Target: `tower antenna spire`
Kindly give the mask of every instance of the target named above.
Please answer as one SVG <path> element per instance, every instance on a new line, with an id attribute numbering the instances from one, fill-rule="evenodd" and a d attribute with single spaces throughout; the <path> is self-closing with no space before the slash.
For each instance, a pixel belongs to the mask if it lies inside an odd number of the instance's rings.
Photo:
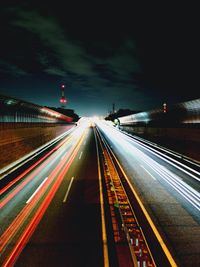
<path id="1" fill-rule="evenodd" d="M 61 108 L 65 108 L 67 101 L 66 97 L 65 96 L 64 91 L 65 85 L 63 84 L 61 84 L 61 99 L 60 97 Z"/>

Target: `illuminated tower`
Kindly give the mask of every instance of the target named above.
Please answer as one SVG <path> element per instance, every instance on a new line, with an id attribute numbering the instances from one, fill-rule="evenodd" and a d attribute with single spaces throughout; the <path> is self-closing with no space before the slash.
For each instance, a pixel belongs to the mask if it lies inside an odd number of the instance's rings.
<path id="1" fill-rule="evenodd" d="M 65 97 L 64 92 L 65 85 L 63 83 L 61 86 L 61 99 L 60 97 L 61 108 L 65 108 L 66 103 L 67 101 Z"/>
<path id="2" fill-rule="evenodd" d="M 163 113 L 167 113 L 167 104 L 165 103 L 163 103 Z"/>

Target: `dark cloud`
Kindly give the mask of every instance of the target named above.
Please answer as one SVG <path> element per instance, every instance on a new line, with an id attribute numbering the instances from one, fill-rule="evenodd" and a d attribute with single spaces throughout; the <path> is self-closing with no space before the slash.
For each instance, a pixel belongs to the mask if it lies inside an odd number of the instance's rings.
<path id="1" fill-rule="evenodd" d="M 2 6 L 0 13 L 0 27 L 2 39 L 0 45 L 0 52 L 1 60 L 0 64 L 1 88 L 18 97 L 28 97 L 30 101 L 36 102 L 40 104 L 58 106 L 60 82 L 66 82 L 66 94 L 69 99 L 68 108 L 74 108 L 81 114 L 87 114 L 92 111 L 105 114 L 114 101 L 119 108 L 128 108 L 146 110 L 161 105 L 163 101 L 174 102 L 199 97 L 198 89 L 199 85 L 198 73 L 195 64 L 198 48 L 196 36 L 195 12 L 188 6 L 173 4 L 173 9 L 170 4 L 154 5 L 150 3 L 144 5 L 137 2 L 133 6 L 123 3 L 96 1 L 87 6 L 85 1 L 71 3 L 62 1 L 36 1 L 28 0 L 13 5 L 14 1 L 6 1 Z"/>
<path id="2" fill-rule="evenodd" d="M 33 11 L 25 11 L 16 9 L 16 13 L 18 14 L 18 18 L 12 23 L 15 25 L 23 28 L 34 33 L 41 41 L 43 45 L 49 48 L 53 51 L 55 57 L 56 57 L 61 69 L 60 68 L 61 73 L 63 70 L 72 72 L 77 74 L 84 75 L 91 75 L 93 74 L 91 65 L 85 57 L 85 51 L 79 46 L 73 43 L 72 41 L 68 40 L 61 28 L 55 20 L 51 17 L 44 17 Z"/>
<path id="3" fill-rule="evenodd" d="M 17 66 L 16 66 L 13 64 L 9 64 L 8 62 L 0 61 L 0 73 L 7 74 L 7 75 L 20 76 L 27 75 L 27 73 L 22 69 Z"/>

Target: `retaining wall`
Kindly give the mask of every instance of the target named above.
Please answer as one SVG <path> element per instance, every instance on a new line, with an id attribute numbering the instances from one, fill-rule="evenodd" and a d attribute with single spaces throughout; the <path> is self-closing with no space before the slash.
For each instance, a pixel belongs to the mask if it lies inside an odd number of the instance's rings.
<path id="1" fill-rule="evenodd" d="M 66 125 L 44 124 L 19 124 L 17 127 L 17 124 L 9 125 L 0 125 L 0 169 L 4 167 L 22 157 L 53 139 L 60 135 L 74 126 L 74 124 Z"/>

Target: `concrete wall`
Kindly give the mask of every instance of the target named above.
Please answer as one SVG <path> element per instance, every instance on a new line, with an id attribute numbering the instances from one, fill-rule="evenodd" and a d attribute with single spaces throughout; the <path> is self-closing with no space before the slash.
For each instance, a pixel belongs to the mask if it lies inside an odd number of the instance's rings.
<path id="1" fill-rule="evenodd" d="M 73 127 L 75 125 L 69 125 L 41 124 L 43 125 L 38 124 L 34 125 L 35 124 L 30 124 L 26 126 L 26 124 L 19 124 L 18 127 L 16 123 L 12 125 L 0 125 L 0 169 L 4 167 L 41 146 Z"/>
<path id="2" fill-rule="evenodd" d="M 128 132 L 139 136 L 148 140 L 150 140 L 163 146 L 178 152 L 195 160 L 200 161 L 200 128 L 164 128 L 144 127 L 122 126 L 120 126 L 121 129 Z"/>

